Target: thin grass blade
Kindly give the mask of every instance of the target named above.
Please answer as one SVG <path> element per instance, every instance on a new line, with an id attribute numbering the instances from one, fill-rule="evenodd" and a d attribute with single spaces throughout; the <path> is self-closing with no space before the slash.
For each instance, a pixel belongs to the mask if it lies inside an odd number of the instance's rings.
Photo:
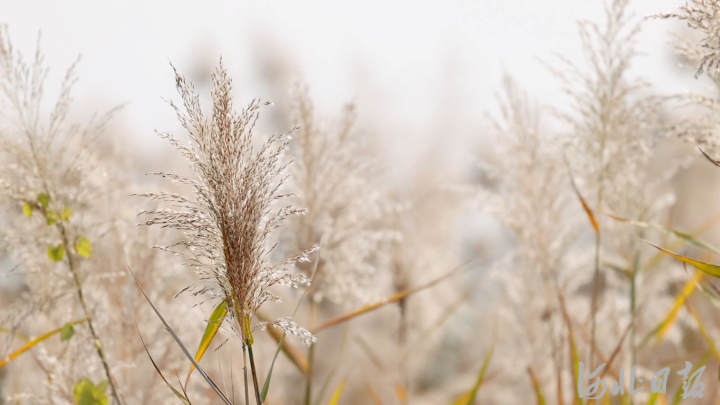
<path id="1" fill-rule="evenodd" d="M 170 326 L 162 315 L 146 294 L 139 281 L 135 276 L 135 275 L 129 268 L 128 270 L 134 279 L 139 290 L 142 294 L 155 313 L 164 325 L 166 330 L 171 334 L 176 343 L 181 349 L 186 356 L 193 364 L 209 385 L 223 401 L 227 405 L 232 405 L 232 403 L 205 371 L 201 368 L 179 337 Z"/>
<path id="2" fill-rule="evenodd" d="M 698 145 L 698 148 L 702 154 L 703 154 L 706 159 L 716 166 L 720 167 L 720 161 L 716 160 L 711 157 Z"/>
<path id="3" fill-rule="evenodd" d="M 184 403 L 188 405 L 191 405 L 191 403 L 187 396 L 172 386 L 163 374 L 159 367 L 150 353 L 148 348 L 138 329 L 138 334 L 140 338 L 141 342 L 146 353 L 153 366 L 167 387 Z"/>
<path id="4" fill-rule="evenodd" d="M 707 287 L 702 284 L 698 284 L 697 287 L 708 299 L 712 305 L 719 309 L 720 309 L 720 296 L 710 288 Z"/>
<path id="5" fill-rule="evenodd" d="M 493 347 L 487 351 L 484 357 L 482 365 L 477 377 L 474 385 L 470 391 L 463 395 L 454 402 L 453 405 L 473 405 L 478 391 L 484 380 L 485 375 L 491 359 L 493 352 Z"/>
<path id="6" fill-rule="evenodd" d="M 278 343 L 278 346 L 275 352 L 269 369 L 262 388 L 260 396 L 262 401 L 264 402 L 267 396 L 274 366 L 278 356 L 284 343 L 286 335 L 284 333 Z"/>
<path id="7" fill-rule="evenodd" d="M 672 306 L 662 321 L 644 337 L 640 344 L 640 348 L 644 346 L 655 336 L 657 342 L 661 341 L 665 334 L 669 331 L 676 320 L 679 311 L 684 305 L 687 299 L 693 292 L 697 284 L 702 279 L 704 272 L 697 270 L 691 279 L 686 282 L 683 288 L 676 298 Z"/>
<path id="8" fill-rule="evenodd" d="M 419 286 L 399 292 L 387 298 L 360 308 L 347 314 L 334 318 L 314 328 L 311 332 L 316 333 L 352 319 L 387 305 L 398 301 L 404 298 L 430 288 L 458 273 L 465 269 L 472 261 L 459 266 L 437 278 Z"/>
<path id="9" fill-rule="evenodd" d="M 665 254 L 673 257 L 679 260 L 689 264 L 706 273 L 714 277 L 720 278 L 720 266 L 707 263 L 692 259 L 660 247 L 649 242 L 648 243 Z"/>
<path id="10" fill-rule="evenodd" d="M 711 251 L 717 254 L 720 254 L 720 249 L 717 248 L 689 233 L 681 231 L 675 229 L 652 223 L 649 223 L 641 221 L 633 220 L 606 213 L 605 215 L 619 222 L 623 222 L 629 224 L 644 228 L 652 228 L 667 233 L 671 234 L 697 247 Z"/>
<path id="11" fill-rule="evenodd" d="M 63 331 L 67 324 L 66 324 L 61 327 L 53 330 L 34 338 L 29 340 L 17 350 L 10 354 L 7 358 L 0 360 L 0 369 L 6 365 L 22 354 L 33 347 L 38 344 Z M 70 325 L 75 325 L 86 322 L 88 319 L 83 319 L 69 322 Z"/>
<path id="12" fill-rule="evenodd" d="M 651 394 L 647 402 L 646 401 L 646 405 L 655 405 L 657 401 L 660 394 L 657 392 L 655 392 Z"/>
<path id="13" fill-rule="evenodd" d="M 609 359 L 607 360 L 602 359 L 602 364 L 607 364 L 599 378 L 603 378 L 607 373 L 611 372 L 613 363 L 620 353 L 624 342 L 630 331 L 633 325 L 633 321 L 630 321 L 625 329 L 618 342 Z"/>
<path id="14" fill-rule="evenodd" d="M 600 233 L 600 227 L 592 209 L 591 209 L 589 205 L 580 192 L 571 175 L 571 182 L 573 189 L 581 204 L 583 209 L 585 212 L 592 226 L 596 233 Z"/>
<path id="15" fill-rule="evenodd" d="M 574 335 L 574 330 L 572 325 L 572 321 L 567 310 L 563 295 L 558 291 L 558 296 L 562 315 L 568 331 L 568 339 L 570 356 L 571 368 L 573 371 L 572 377 L 573 387 L 578 387 L 579 365 L 580 359 Z M 580 404 L 584 403 L 579 394 L 579 392 L 575 391 L 576 394 L 575 399 L 576 403 Z"/>
<path id="16" fill-rule="evenodd" d="M 534 392 L 536 397 L 537 405 L 547 405 L 539 382 L 537 377 L 533 371 L 529 366 L 527 370 L 529 377 L 530 377 Z"/>
<path id="17" fill-rule="evenodd" d="M 201 360 L 218 331 L 228 311 L 226 301 L 223 300 L 220 304 L 218 304 L 211 314 L 209 320 L 195 355 L 195 361 L 198 362 Z M 186 388 L 190 378 L 195 368 L 194 363 L 190 368 L 187 374 L 184 386 Z"/>
<path id="18" fill-rule="evenodd" d="M 331 399 L 328 403 L 328 405 L 337 405 L 338 403 L 345 386 L 345 380 L 343 380 L 336 389 Z"/>
<path id="19" fill-rule="evenodd" d="M 720 352 L 715 344 L 713 339 L 708 332 L 707 329 L 697 313 L 688 301 L 685 304 L 688 311 L 692 316 L 695 320 L 698 326 L 699 331 L 703 337 L 709 349 L 719 362 L 720 360 Z"/>

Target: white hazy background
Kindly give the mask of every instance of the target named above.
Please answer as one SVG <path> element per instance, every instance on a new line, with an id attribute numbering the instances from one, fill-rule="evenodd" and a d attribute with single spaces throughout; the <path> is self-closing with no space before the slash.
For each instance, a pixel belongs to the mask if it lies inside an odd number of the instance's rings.
<path id="1" fill-rule="evenodd" d="M 232 73 L 242 101 L 255 96 L 281 103 L 261 79 L 265 74 L 257 56 L 271 53 L 292 64 L 291 76 L 308 84 L 319 110 L 337 111 L 343 102 L 355 101 L 361 124 L 366 117 L 397 164 L 397 171 L 412 167 L 412 162 L 429 153 L 449 165 L 468 152 L 467 137 L 483 137 L 484 112 L 494 110 L 494 95 L 504 72 L 512 74 L 535 98 L 544 103 L 562 103 L 557 82 L 543 65 L 542 60 L 551 61 L 556 53 L 579 61 L 581 48 L 577 33 L 577 19 L 601 19 L 603 0 L 536 0 L 370 1 L 359 2 L 266 0 L 262 1 L 71 1 L 6 1 L 1 5 L 0 22 L 8 23 L 14 43 L 28 55 L 34 48 L 38 32 L 42 33 L 42 47 L 57 79 L 78 54 L 82 55 L 75 98 L 81 108 L 93 107 L 99 112 L 123 102 L 126 106 L 114 122 L 120 122 L 130 145 L 144 145 L 136 151 L 148 158 L 162 144 L 152 131 L 178 128 L 174 118 L 163 98 L 174 97 L 174 82 L 169 62 L 174 63 L 181 72 L 191 73 L 204 63 L 209 69 L 221 54 Z M 672 68 L 668 34 L 679 27 L 677 23 L 649 20 L 642 34 L 639 47 L 643 53 L 634 66 L 635 73 L 669 91 L 684 91 L 702 84 L 679 76 Z M 676 9 L 679 0 L 635 0 L 631 5 L 634 14 L 641 17 Z"/>
<path id="2" fill-rule="evenodd" d="M 252 0 L 232 1 L 127 0 L 111 2 L 99 0 L 21 1 L 0 0 L 0 23 L 8 23 L 13 44 L 29 57 L 35 49 L 38 32 L 42 34 L 41 47 L 52 70 L 50 83 L 58 87 L 65 69 L 81 54 L 75 91 L 76 111 L 101 113 L 119 104 L 125 104 L 108 129 L 116 144 L 137 156 L 138 165 L 152 165 L 152 171 L 166 170 L 171 166 L 160 160 L 178 156 L 171 147 L 155 135 L 155 130 L 180 132 L 175 115 L 165 100 L 175 97 L 175 81 L 169 62 L 194 80 L 203 81 L 221 55 L 234 80 L 238 106 L 253 97 L 274 100 L 277 109 L 288 109 L 288 83 L 272 83 L 278 72 L 267 71 L 275 62 L 291 70 L 283 73 L 307 84 L 318 111 L 334 116 L 347 101 L 356 103 L 357 125 L 377 139 L 395 184 L 429 174 L 453 184 L 476 163 L 489 124 L 485 113 L 497 111 L 496 95 L 505 72 L 513 76 L 535 101 L 566 107 L 559 83 L 542 62 L 552 63 L 557 55 L 583 63 L 577 20 L 603 21 L 603 0 L 527 0 L 367 1 L 357 2 L 331 1 Z M 630 73 L 651 83 L 664 95 L 702 90 L 707 79 L 693 80 L 692 69 L 677 66 L 669 35 L 683 31 L 681 22 L 648 19 L 638 39 L 639 55 Z M 716 206 L 718 193 L 687 191 L 707 188 L 708 182 L 697 184 L 702 178 L 720 182 L 720 173 L 699 157 L 704 172 L 698 177 L 687 172 L 677 183 L 682 185 L 678 212 L 694 214 L 678 222 L 703 224 L 708 207 Z M 489 252 L 500 253 L 510 245 L 497 221 L 475 210 L 456 224 Z M 632 0 L 630 10 L 639 18 L 676 10 L 685 0 Z M 477 294 L 476 303 L 489 301 L 494 285 L 488 284 Z"/>

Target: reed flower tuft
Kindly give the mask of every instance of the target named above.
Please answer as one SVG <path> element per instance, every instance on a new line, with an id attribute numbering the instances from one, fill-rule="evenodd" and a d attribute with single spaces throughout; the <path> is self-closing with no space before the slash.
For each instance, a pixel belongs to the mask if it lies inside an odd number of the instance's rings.
<path id="1" fill-rule="evenodd" d="M 291 221 L 291 235 L 295 249 L 302 249 L 315 244 L 321 245 L 317 267 L 312 264 L 299 266 L 305 273 L 313 277 L 311 296 L 315 302 L 331 302 L 336 304 L 357 305 L 376 299 L 379 291 L 378 269 L 387 266 L 388 247 L 398 236 L 385 222 L 396 208 L 389 196 L 378 185 L 376 163 L 363 143 L 366 139 L 355 129 L 355 110 L 352 104 L 346 105 L 337 123 L 333 125 L 318 117 L 307 89 L 303 85 L 295 88 L 294 119 L 299 129 L 290 149 L 294 160 L 291 182 L 298 204 L 308 208 L 308 213 Z"/>
<path id="2" fill-rule="evenodd" d="M 704 73 L 714 78 L 720 77 L 720 1 L 716 0 L 691 0 L 680 6 L 676 12 L 661 14 L 655 17 L 667 19 L 677 19 L 685 22 L 689 28 L 700 33 L 701 37 L 696 43 L 689 47 L 685 47 L 683 52 L 685 55 L 698 62 L 696 76 L 697 78 Z"/>
<path id="3" fill-rule="evenodd" d="M 56 99 L 52 101 L 45 93 L 49 69 L 44 60 L 39 44 L 33 58 L 28 60 L 13 45 L 6 26 L 0 24 L 0 173 L 0 207 L 5 225 L 0 231 L 0 243 L 8 248 L 27 288 L 27 298 L 0 310 L 0 323 L 14 329 L 33 326 L 28 320 L 45 318 L 56 324 L 61 320 L 66 321 L 73 316 L 78 303 L 86 322 L 89 334 L 82 338 L 84 345 L 72 345 L 57 356 L 78 357 L 76 350 L 87 350 L 96 355 L 96 361 L 57 369 L 57 377 L 51 386 L 55 389 L 76 381 L 81 372 L 94 378 L 100 363 L 115 403 L 121 403 L 109 356 L 103 343 L 100 332 L 105 325 L 101 308 L 95 308 L 104 293 L 85 284 L 91 276 L 100 275 L 92 265 L 93 244 L 98 237 L 97 223 L 102 222 L 102 201 L 117 183 L 107 175 L 111 157 L 96 152 L 97 138 L 103 131 L 114 110 L 99 118 L 80 123 L 71 121 L 72 92 L 76 79 L 74 63 L 67 69 Z M 50 365 L 57 361 L 54 353 L 47 352 L 38 361 Z M 59 305 L 67 296 L 74 297 L 68 306 Z M 32 392 L 34 401 L 39 401 L 37 392 Z"/>
<path id="4" fill-rule="evenodd" d="M 189 266 L 197 271 L 204 283 L 194 292 L 222 298 L 228 302 L 230 313 L 243 336 L 247 336 L 250 319 L 263 304 L 279 299 L 270 289 L 277 285 L 301 286 L 309 282 L 302 273 L 294 271 L 296 262 L 307 258 L 308 251 L 281 261 L 274 261 L 273 253 L 277 244 L 273 242 L 273 233 L 289 216 L 302 214 L 303 210 L 285 202 L 290 195 L 281 192 L 288 164 L 283 158 L 283 153 L 291 139 L 289 132 L 271 135 L 258 146 L 256 142 L 255 129 L 263 103 L 255 99 L 237 113 L 233 108 L 231 79 L 221 60 L 211 78 L 211 111 L 208 115 L 202 110 L 200 97 L 192 83 L 174 69 L 177 90 L 181 99 L 180 104 L 170 103 L 191 142 L 185 144 L 169 133 L 159 134 L 179 150 L 189 163 L 194 173 L 194 178 L 162 173 L 158 175 L 193 188 L 194 199 L 175 193 L 151 193 L 144 196 L 167 203 L 168 207 L 144 212 L 147 225 L 156 225 L 181 231 L 186 238 L 165 248 L 183 255 Z M 283 319 L 277 326 L 308 341 L 315 339 L 293 323 Z M 187 248 L 182 253 L 174 250 L 177 246 Z"/>
<path id="5" fill-rule="evenodd" d="M 716 94 L 720 84 L 720 1 L 692 0 L 673 13 L 659 14 L 656 18 L 683 20 L 691 30 L 690 35 L 676 35 L 673 39 L 673 45 L 678 55 L 683 61 L 693 65 L 696 79 L 703 75 L 710 79 L 713 85 L 707 94 L 693 93 L 675 95 L 671 100 L 677 103 L 672 105 L 675 118 L 669 129 L 670 133 L 680 139 L 698 146 L 715 157 L 720 151 L 720 123 L 717 118 L 720 108 L 720 103 Z"/>

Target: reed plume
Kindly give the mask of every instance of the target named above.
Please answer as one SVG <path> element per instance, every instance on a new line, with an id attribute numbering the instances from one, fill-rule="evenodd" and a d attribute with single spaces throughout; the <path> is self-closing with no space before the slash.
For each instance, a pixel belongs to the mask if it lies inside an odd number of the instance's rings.
<path id="1" fill-rule="evenodd" d="M 297 286 L 308 284 L 308 279 L 294 268 L 296 262 L 309 260 L 306 252 L 282 261 L 274 261 L 272 255 L 278 243 L 272 241 L 273 234 L 287 218 L 305 212 L 286 202 L 289 195 L 282 192 L 288 162 L 283 159 L 283 153 L 291 139 L 289 133 L 272 134 L 257 147 L 255 129 L 263 104 L 256 98 L 238 113 L 233 108 L 231 79 L 221 60 L 211 78 L 211 114 L 207 114 L 202 110 L 200 97 L 193 85 L 174 69 L 176 86 L 181 102 L 171 104 L 190 141 L 185 144 L 169 133 L 160 133 L 186 158 L 195 174 L 194 178 L 162 173 L 158 174 L 175 182 L 190 186 L 194 192 L 194 198 L 174 193 L 148 193 L 143 196 L 169 203 L 170 207 L 142 212 L 147 218 L 144 224 L 176 229 L 186 236 L 182 241 L 166 247 L 169 251 L 182 254 L 187 264 L 199 274 L 201 283 L 194 292 L 226 300 L 235 330 L 243 337 L 243 349 L 248 348 L 257 402 L 260 403 L 252 347 L 253 339 L 251 322 L 257 310 L 265 303 L 279 299 L 270 289 L 277 285 Z M 281 318 L 273 324 L 308 343 L 315 339 L 311 334 L 288 318 Z M 186 248 L 181 252 L 175 248 Z"/>
<path id="2" fill-rule="evenodd" d="M 113 111 L 102 117 L 82 124 L 69 122 L 72 103 L 72 90 L 76 81 L 75 70 L 77 61 L 67 69 L 56 101 L 48 105 L 45 88 L 48 71 L 39 44 L 32 60 L 28 62 L 19 50 L 14 49 L 5 25 L 0 25 L 0 159 L 3 176 L 0 180 L 0 200 L 6 207 L 13 224 L 0 232 L 0 241 L 11 247 L 32 293 L 31 302 L 23 303 L 20 317 L 11 307 L 7 312 L 18 321 L 33 312 L 45 313 L 51 317 L 59 299 L 70 291 L 75 295 L 86 320 L 90 335 L 88 347 L 92 347 L 100 362 L 110 387 L 114 402 L 122 404 L 99 331 L 98 316 L 88 299 L 88 289 L 83 285 L 89 274 L 88 260 L 92 255 L 92 235 L 87 223 L 97 203 L 110 184 L 101 156 L 92 149 L 97 136 L 102 132 Z M 68 308 L 76 308 L 74 303 Z"/>

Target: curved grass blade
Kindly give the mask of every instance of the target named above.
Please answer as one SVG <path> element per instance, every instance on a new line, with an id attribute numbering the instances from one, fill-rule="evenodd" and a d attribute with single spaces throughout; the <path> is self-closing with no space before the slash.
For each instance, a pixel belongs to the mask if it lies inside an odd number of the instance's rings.
<path id="1" fill-rule="evenodd" d="M 191 405 L 191 403 L 187 396 L 175 388 L 171 385 L 163 374 L 159 367 L 150 353 L 144 340 L 138 329 L 138 336 L 139 336 L 144 349 L 147 355 L 153 366 L 163 381 L 166 385 L 183 403 L 187 405 Z"/>
<path id="2" fill-rule="evenodd" d="M 529 376 L 536 396 L 537 405 L 547 405 L 539 383 L 537 377 L 530 367 L 528 367 L 527 370 Z"/>
<path id="3" fill-rule="evenodd" d="M 717 248 L 699 239 L 690 233 L 684 232 L 671 228 L 656 224 L 633 220 L 606 213 L 607 216 L 619 222 L 622 222 L 644 228 L 652 228 L 663 232 L 672 234 L 681 239 L 700 248 L 705 249 L 717 254 L 720 254 L 720 249 Z"/>
<path id="4" fill-rule="evenodd" d="M 600 228 L 599 223 L 596 218 L 593 211 L 588 204 L 580 192 L 577 186 L 571 173 L 569 174 L 570 178 L 572 187 L 582 206 L 592 226 L 596 233 L 600 234 Z M 569 172 L 569 165 L 568 170 Z"/>
<path id="5" fill-rule="evenodd" d="M 22 346 L 18 349 L 9 355 L 7 358 L 0 360 L 0 368 L 1 368 L 22 354 L 36 345 L 48 339 L 53 336 L 62 332 L 64 328 L 68 325 L 75 325 L 86 322 L 88 320 L 86 318 L 80 320 L 72 321 L 63 325 L 62 327 L 55 329 L 44 334 L 29 340 Z"/>
<path id="6" fill-rule="evenodd" d="M 572 325 L 572 321 L 568 312 L 562 293 L 559 291 L 557 292 L 562 314 L 568 333 L 568 337 L 571 367 L 573 372 L 572 377 L 573 387 L 578 387 L 579 365 L 580 360 L 578 351 L 574 336 L 574 331 Z M 577 395 L 576 398 L 576 403 L 581 404 L 584 402 L 577 391 L 575 391 Z"/>
<path id="7" fill-rule="evenodd" d="M 658 343 L 670 329 L 677 318 L 678 312 L 686 302 L 687 298 L 691 295 L 699 281 L 704 277 L 704 272 L 697 270 L 691 279 L 686 282 L 683 288 L 674 301 L 673 305 L 664 318 L 659 324 L 644 337 L 640 344 L 640 347 L 645 346 L 654 335 Z"/>
<path id="8" fill-rule="evenodd" d="M 138 288 L 146 300 L 163 324 L 165 328 L 171 335 L 177 344 L 181 349 L 185 355 L 193 364 L 209 385 L 223 401 L 227 405 L 232 405 L 232 403 L 216 384 L 194 359 L 190 352 L 164 318 L 156 307 L 148 297 L 132 270 L 128 269 L 128 270 L 134 279 Z"/>
<path id="9" fill-rule="evenodd" d="M 262 402 L 264 402 L 267 396 L 274 366 L 274 365 L 284 343 L 286 335 L 284 333 L 278 342 L 278 346 L 275 352 L 270 366 L 262 388 L 260 396 Z"/>
<path id="10" fill-rule="evenodd" d="M 367 305 L 349 313 L 332 319 L 314 328 L 312 332 L 317 333 L 323 330 L 344 322 L 348 321 L 354 318 L 384 306 L 398 301 L 401 299 L 406 297 L 412 293 L 412 290 L 405 290 L 383 300 Z"/>
<path id="11" fill-rule="evenodd" d="M 281 333 L 270 326 L 267 330 L 271 337 L 277 342 L 278 346 L 273 357 L 268 373 L 266 376 L 261 392 L 261 401 L 265 401 L 267 396 L 274 366 L 280 351 L 285 354 L 304 376 L 309 375 L 309 363 L 304 357 L 301 352 L 285 341 L 286 335 L 285 331 Z M 298 301 L 293 312 L 293 316 L 296 314 L 301 304 L 308 295 L 310 289 L 306 289 Z M 317 272 L 320 254 L 317 254 L 315 260 L 312 273 L 310 279 L 312 283 Z M 269 318 L 260 312 L 256 312 L 258 316 L 262 321 L 269 322 Z"/>
<path id="12" fill-rule="evenodd" d="M 715 216 L 707 220 L 700 226 L 696 228 L 691 232 L 687 234 L 695 240 L 698 241 L 697 236 L 707 231 L 720 222 L 720 215 L 715 215 Z M 643 272 L 655 267 L 666 255 L 659 251 L 649 259 L 642 265 L 640 270 Z M 671 243 L 668 247 L 669 250 L 675 250 L 681 248 L 685 242 L 689 241 L 686 239 L 681 239 L 679 242 Z M 707 243 L 701 242 L 699 246 Z"/>
<path id="13" fill-rule="evenodd" d="M 218 331 L 228 311 L 226 301 L 224 300 L 219 304 L 218 304 L 211 314 L 207 325 L 195 355 L 195 361 L 198 362 L 201 360 Z M 189 381 L 189 380 L 195 368 L 194 363 L 188 371 L 184 385 L 186 389 Z"/>
<path id="14" fill-rule="evenodd" d="M 655 392 L 651 394 L 646 404 L 647 405 L 655 405 L 660 394 L 657 392 Z"/>
<path id="15" fill-rule="evenodd" d="M 614 378 L 620 378 L 611 371 L 613 362 L 617 357 L 621 351 L 624 342 L 630 331 L 634 323 L 631 319 L 620 338 L 616 346 L 608 360 L 602 359 L 602 363 L 607 364 L 599 378 L 602 378 L 608 373 L 612 373 Z"/>
<path id="16" fill-rule="evenodd" d="M 716 215 L 702 223 L 703 224 L 689 233 L 676 230 L 671 228 L 629 219 L 621 217 L 608 213 L 603 213 L 607 216 L 617 221 L 631 224 L 643 227 L 652 227 L 661 231 L 673 234 L 681 240 L 671 244 L 673 250 L 681 247 L 684 242 L 689 243 L 701 248 L 720 254 L 720 250 L 696 237 L 703 233 L 715 225 L 720 221 L 720 215 Z M 657 252 L 657 254 L 653 256 L 644 263 L 639 270 L 642 272 L 654 268 L 666 255 L 661 252 Z M 627 271 L 623 268 L 620 272 L 624 273 Z M 702 289 L 703 286 L 698 287 Z"/>
<path id="17" fill-rule="evenodd" d="M 632 270 L 611 262 L 603 260 L 601 263 L 602 267 L 604 267 L 614 271 L 619 275 L 628 280 L 631 280 L 633 276 Z"/>
<path id="18" fill-rule="evenodd" d="M 715 292 L 713 288 L 709 288 L 701 284 L 698 284 L 697 287 L 708 299 L 713 306 L 720 309 L 720 296 Z"/>
<path id="19" fill-rule="evenodd" d="M 489 365 L 493 352 L 493 347 L 485 354 L 482 365 L 477 377 L 474 385 L 472 389 L 463 395 L 454 402 L 453 405 L 470 405 L 474 404 L 477 393 L 479 389 L 483 382 L 485 374 Z"/>
<path id="20" fill-rule="evenodd" d="M 698 145 L 698 148 L 702 154 L 703 154 L 706 159 L 716 166 L 720 167 L 720 161 L 716 160 L 711 157 Z"/>
<path id="21" fill-rule="evenodd" d="M 430 288 L 458 273 L 465 269 L 468 264 L 473 263 L 474 259 L 455 268 L 439 277 L 419 286 L 399 292 L 387 298 L 360 308 L 347 314 L 334 318 L 314 328 L 311 332 L 316 333 L 345 322 L 389 304 L 396 302 L 404 298 L 419 292 Z"/>
<path id="22" fill-rule="evenodd" d="M 344 363 L 343 359 L 345 358 L 346 348 L 349 341 L 349 335 L 347 327 L 344 332 L 340 347 L 335 358 L 334 359 L 332 368 L 327 373 L 327 374 L 323 380 L 320 390 L 315 394 L 317 398 L 314 403 L 316 405 L 320 405 L 323 398 L 330 385 L 330 382 L 333 381 L 340 368 Z M 356 339 L 358 342 L 362 342 L 361 336 L 357 336 Z"/>
<path id="23" fill-rule="evenodd" d="M 328 405 L 337 405 L 339 402 L 340 397 L 344 389 L 345 384 L 345 380 L 343 380 L 336 389 L 331 399 L 328 403 Z"/>
<path id="24" fill-rule="evenodd" d="M 327 390 L 331 381 L 332 381 L 335 376 L 340 365 L 340 362 L 338 361 L 333 368 L 324 379 L 320 389 L 316 395 L 318 398 L 314 402 L 315 405 L 320 405 L 322 400 L 324 397 Z"/>
<path id="25" fill-rule="evenodd" d="M 671 256 L 681 261 L 689 264 L 693 266 L 711 276 L 720 278 L 720 266 L 707 263 L 695 260 L 660 247 L 649 242 L 648 243 L 654 247 L 667 255 Z"/>
<path id="26" fill-rule="evenodd" d="M 719 362 L 720 360 L 720 352 L 715 344 L 713 339 L 708 332 L 707 329 L 697 313 L 688 301 L 685 304 L 688 311 L 692 316 L 695 320 L 698 326 L 698 330 L 703 337 L 709 349 Z"/>
<path id="27" fill-rule="evenodd" d="M 417 347 L 420 347 L 421 343 L 426 342 L 433 338 L 435 334 L 442 330 L 442 325 L 446 323 L 469 299 L 475 292 L 475 289 L 466 289 L 464 293 L 458 297 L 458 299 L 444 308 L 438 317 L 432 322 L 421 332 L 417 334 L 417 337 L 414 342 L 403 349 L 400 360 L 405 361 L 409 356 L 414 354 Z"/>

